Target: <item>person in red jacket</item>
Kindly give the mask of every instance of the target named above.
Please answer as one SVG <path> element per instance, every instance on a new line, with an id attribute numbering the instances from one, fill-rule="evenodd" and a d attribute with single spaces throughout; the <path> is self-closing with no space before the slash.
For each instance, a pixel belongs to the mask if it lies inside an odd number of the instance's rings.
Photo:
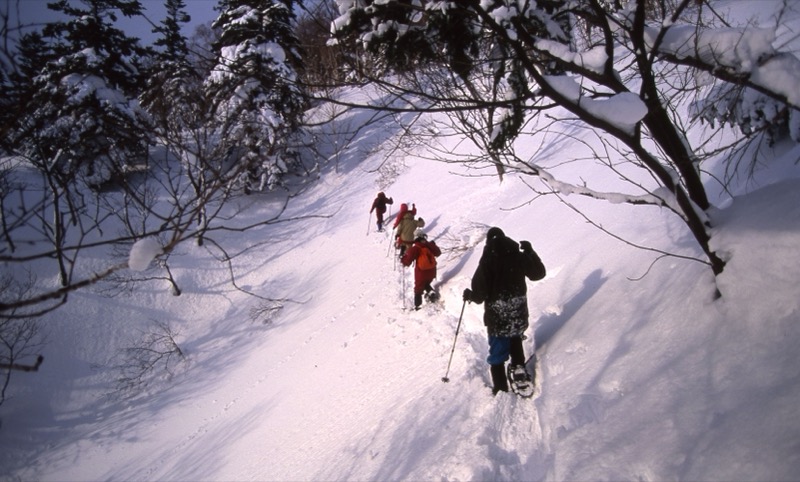
<path id="1" fill-rule="evenodd" d="M 415 265 L 414 273 L 415 277 L 414 292 L 414 302 L 415 310 L 419 309 L 422 303 L 423 293 L 427 293 L 427 299 L 431 302 L 436 302 L 439 298 L 439 294 L 433 288 L 431 284 L 436 277 L 436 267 L 437 263 L 436 258 L 441 255 L 441 250 L 433 240 L 427 241 L 427 235 L 418 230 L 413 245 L 406 250 L 401 259 L 402 264 L 408 268 L 414 261 Z"/>
<path id="2" fill-rule="evenodd" d="M 384 220 L 383 217 L 387 209 L 386 207 L 387 203 L 389 205 L 393 204 L 393 199 L 390 197 L 387 198 L 384 192 L 379 192 L 373 203 L 369 213 L 376 212 L 377 228 L 379 232 L 383 230 L 383 224 Z"/>

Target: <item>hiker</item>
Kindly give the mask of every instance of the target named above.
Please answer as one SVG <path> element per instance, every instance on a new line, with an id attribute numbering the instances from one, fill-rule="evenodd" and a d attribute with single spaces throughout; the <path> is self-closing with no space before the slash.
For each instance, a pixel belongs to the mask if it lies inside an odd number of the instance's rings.
<path id="1" fill-rule="evenodd" d="M 508 391 L 508 381 L 511 376 L 512 385 L 517 382 L 529 385 L 531 396 L 533 392 L 533 381 L 525 366 L 526 361 L 522 341 L 524 332 L 529 326 L 526 277 L 533 281 L 542 279 L 546 274 L 545 266 L 527 241 L 517 242 L 506 236 L 499 227 L 491 227 L 488 232 L 485 246 L 480 261 L 471 281 L 471 288 L 464 289 L 463 300 L 484 304 L 484 323 L 487 328 L 489 354 L 487 358 L 493 383 L 492 393 L 496 395 L 500 391 Z M 511 361 L 507 372 L 504 366 L 509 357 Z"/>
<path id="2" fill-rule="evenodd" d="M 409 212 L 407 203 L 400 204 L 400 210 L 396 217 L 394 222 L 393 229 L 396 229 L 402 220 L 405 215 Z M 412 203 L 412 207 L 411 212 L 412 216 L 415 216 L 417 211 L 416 208 L 415 203 Z"/>
<path id="3" fill-rule="evenodd" d="M 412 245 L 415 238 L 414 235 L 416 230 L 425 226 L 425 222 L 421 217 L 415 220 L 416 209 L 415 204 L 410 211 L 405 203 L 401 207 L 402 214 L 398 213 L 398 219 L 395 224 L 396 232 L 396 246 L 399 250 L 399 257 L 402 258 L 408 248 Z"/>
<path id="4" fill-rule="evenodd" d="M 429 302 L 436 302 L 439 298 L 439 293 L 435 291 L 431 285 L 436 276 L 436 257 L 441 256 L 441 250 L 433 240 L 427 241 L 427 235 L 421 230 L 416 230 L 414 244 L 405 252 L 401 259 L 402 264 L 407 267 L 415 262 L 414 277 L 415 281 L 414 288 L 414 304 L 415 310 L 419 310 L 422 303 L 423 293 L 425 293 L 426 297 Z"/>
<path id="5" fill-rule="evenodd" d="M 377 228 L 379 232 L 383 232 L 383 224 L 384 220 L 383 217 L 386 210 L 386 205 L 389 204 L 389 205 L 393 204 L 393 199 L 390 197 L 387 198 L 384 192 L 379 192 L 377 196 L 373 202 L 370 211 L 371 214 L 373 210 L 376 212 Z"/>

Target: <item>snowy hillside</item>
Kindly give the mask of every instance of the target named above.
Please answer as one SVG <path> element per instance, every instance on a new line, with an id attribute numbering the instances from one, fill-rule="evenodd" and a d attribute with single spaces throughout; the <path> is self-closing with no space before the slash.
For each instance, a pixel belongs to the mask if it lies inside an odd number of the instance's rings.
<path id="1" fill-rule="evenodd" d="M 282 215 L 288 221 L 241 232 L 214 232 L 203 248 L 187 243 L 170 256 L 170 267 L 183 294 L 174 297 L 167 281 L 154 279 L 127 293 L 105 283 L 70 295 L 69 304 L 42 320 L 49 338 L 37 373 L 15 373 L 0 412 L 0 480 L 82 481 L 109 480 L 221 481 L 504 480 L 800 480 L 800 365 L 796 349 L 800 341 L 800 147 L 778 143 L 750 177 L 738 177 L 728 193 L 709 180 L 714 222 L 713 248 L 728 260 L 724 272 L 715 280 L 687 226 L 666 209 L 610 203 L 579 196 L 539 196 L 529 185 L 541 187 L 536 179 L 508 172 L 501 183 L 494 172 L 430 160 L 435 149 L 475 156 L 463 138 L 446 136 L 447 117 L 419 121 L 442 145 L 397 149 L 399 126 L 370 112 L 349 112 L 315 131 L 315 148 L 329 161 Z M 524 346 L 537 372 L 534 398 L 491 394 L 482 306 L 462 302 L 491 226 L 499 226 L 514 240 L 529 240 L 547 267 L 547 277 L 527 285 L 532 324 Z M 415 203 L 429 235 L 443 249 L 436 283 L 444 304 L 411 311 L 413 275 L 397 263 L 389 234 L 377 232 L 369 208 L 379 190 L 394 198 L 393 215 L 402 203 Z M 517 151 L 579 186 L 584 177 L 624 190 L 620 175 L 600 165 L 570 172 L 571 161 L 584 155 L 597 139 L 577 128 L 568 138 L 541 134 L 520 140 Z M 126 350 L 139 345 L 160 326 L 169 327 L 183 356 L 126 397 L 116 391 Z M 245 196 L 237 201 L 235 222 L 248 226 L 270 218 L 282 205 L 284 193 Z M 796 42 L 793 26 L 772 26 L 782 44 Z M 111 254 L 97 251 L 89 271 L 109 265 Z M 707 179 L 731 174 L 713 163 L 703 166 Z M 342 92 L 350 101 L 365 100 L 367 88 Z M 322 103 L 311 115 L 332 119 L 332 107 Z M 232 259 L 227 263 L 213 241 L 226 248 Z M 37 281 L 55 286 L 52 276 Z"/>
<path id="2" fill-rule="evenodd" d="M 796 416 L 800 379 L 796 350 L 800 335 L 797 287 L 800 278 L 800 182 L 795 164 L 798 148 L 782 154 L 718 214 L 715 242 L 731 259 L 718 283 L 724 297 L 713 302 L 714 280 L 707 266 L 671 257 L 654 263 L 658 253 L 636 249 L 596 229 L 553 196 L 537 199 L 519 178 L 476 177 L 459 166 L 375 151 L 375 141 L 391 135 L 393 126 L 384 123 L 358 138 L 354 149 L 331 164 L 306 193 L 291 203 L 289 215 L 319 216 L 220 239 L 240 254 L 232 263 L 239 287 L 263 297 L 288 300 L 269 324 L 251 321 L 249 314 L 263 302 L 230 286 L 228 268 L 203 249 L 186 245 L 174 270 L 184 295 L 175 298 L 163 282 L 152 282 L 134 294 L 108 298 L 96 290 L 77 293 L 66 307 L 47 319 L 50 341 L 40 373 L 14 376 L 11 397 L 2 407 L 0 436 L 2 479 L 10 480 L 786 480 L 800 475 L 800 421 Z M 478 263 L 486 228 L 497 225 L 516 240 L 528 239 L 549 269 L 546 279 L 528 285 L 533 327 L 525 346 L 529 355 L 536 346 L 537 390 L 532 401 L 502 393 L 491 397 L 481 305 L 463 305 L 461 295 Z M 443 248 L 437 285 L 443 296 L 444 309 L 403 310 L 411 305 L 411 274 L 398 268 L 386 234 L 376 232 L 368 208 L 379 189 L 395 199 L 394 214 L 402 201 L 415 203 L 431 237 Z M 153 384 L 132 400 L 106 397 L 114 385 L 113 359 L 155 321 L 170 324 L 186 357 L 170 378 Z M 635 243 L 699 257 L 682 225 L 660 210 L 569 198 L 605 228 Z M 250 196 L 247 216 L 258 219 L 271 209 L 270 196 Z M 443 381 L 462 308 L 464 313 L 447 384 Z M 569 159 L 568 144 L 557 155 Z M 340 122 L 360 124 L 355 115 Z"/>

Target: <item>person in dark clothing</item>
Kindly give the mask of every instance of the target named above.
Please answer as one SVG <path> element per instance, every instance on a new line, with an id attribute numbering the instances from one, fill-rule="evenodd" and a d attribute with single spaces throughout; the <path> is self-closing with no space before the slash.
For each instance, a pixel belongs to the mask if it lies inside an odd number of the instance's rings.
<path id="1" fill-rule="evenodd" d="M 464 289 L 463 300 L 484 304 L 484 323 L 487 328 L 489 351 L 487 361 L 490 366 L 493 385 L 493 394 L 503 391 L 508 391 L 508 380 L 504 362 L 511 358 L 509 371 L 513 376 L 531 381 L 530 375 L 525 368 L 526 360 L 522 343 L 524 331 L 529 327 L 529 319 L 526 278 L 535 281 L 545 277 L 546 271 L 542 262 L 528 241 L 517 242 L 506 236 L 500 228 L 494 227 L 488 230 L 486 242 L 481 259 L 471 281 L 471 288 Z"/>
<path id="2" fill-rule="evenodd" d="M 433 240 L 427 241 L 427 235 L 420 230 L 415 233 L 416 237 L 412 246 L 407 249 L 401 259 L 402 265 L 408 267 L 415 261 L 415 267 L 414 302 L 415 310 L 419 309 L 422 303 L 423 293 L 426 293 L 429 301 L 435 302 L 439 299 L 439 295 L 433 288 L 431 284 L 436 277 L 436 257 L 441 256 L 441 250 Z"/>
<path id="3" fill-rule="evenodd" d="M 387 209 L 385 206 L 393 204 L 393 199 L 390 197 L 387 198 L 384 192 L 379 192 L 373 203 L 369 213 L 376 212 L 377 223 L 377 227 L 378 231 L 383 231 L 383 224 L 384 220 L 383 217 Z"/>

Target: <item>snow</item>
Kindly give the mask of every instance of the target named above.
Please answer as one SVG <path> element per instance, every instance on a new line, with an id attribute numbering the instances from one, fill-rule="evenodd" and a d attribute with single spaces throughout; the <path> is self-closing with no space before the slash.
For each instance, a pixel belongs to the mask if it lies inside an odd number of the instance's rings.
<path id="1" fill-rule="evenodd" d="M 628 92 L 619 93 L 606 98 L 594 99 L 581 95 L 581 87 L 572 77 L 564 76 L 544 76 L 545 81 L 560 95 L 569 101 L 578 104 L 587 112 L 594 117 L 602 120 L 629 133 L 633 133 L 636 124 L 644 118 L 647 113 L 647 108 L 643 101 L 635 94 Z"/>
<path id="2" fill-rule="evenodd" d="M 800 423 L 795 415 L 800 388 L 796 349 L 800 336 L 796 287 L 800 279 L 800 189 L 793 149 L 766 170 L 715 217 L 714 244 L 731 259 L 717 283 L 724 297 L 713 302 L 714 281 L 708 266 L 674 257 L 655 262 L 658 255 L 626 245 L 598 231 L 551 196 L 522 209 L 511 209 L 532 196 L 526 185 L 510 174 L 501 185 L 493 176 L 465 178 L 457 165 L 432 163 L 412 155 L 388 159 L 374 145 L 376 135 L 390 135 L 398 126 L 387 124 L 374 129 L 289 208 L 287 215 L 310 214 L 322 216 L 219 239 L 243 254 L 233 260 L 239 287 L 259 295 L 289 300 L 268 325 L 249 318 L 261 301 L 230 286 L 228 269 L 195 246 L 185 246 L 173 255 L 172 270 L 184 293 L 176 298 L 162 281 L 153 281 L 129 296 L 106 298 L 91 290 L 74 294 L 68 305 L 45 320 L 51 332 L 40 373 L 14 375 L 11 398 L 2 405 L 1 477 L 28 480 L 624 480 L 792 479 L 800 470 Z M 513 239 L 529 239 L 549 269 L 546 279 L 528 285 L 533 325 L 525 349 L 537 353 L 537 389 L 533 400 L 490 394 L 482 308 L 460 301 L 479 259 L 486 228 L 500 225 Z M 446 308 L 409 311 L 411 276 L 406 272 L 405 289 L 386 234 L 375 232 L 368 210 L 379 189 L 401 202 L 415 202 L 430 234 L 443 249 L 437 283 Z M 155 382 L 131 399 L 107 398 L 115 383 L 111 361 L 152 319 L 170 323 L 187 358 L 170 377 Z M 572 200 L 606 227 L 636 242 L 689 255 L 699 256 L 683 226 L 662 209 L 580 200 Z M 150 263 L 158 245 L 148 237 L 131 250 L 132 270 Z M 267 217 L 269 198 L 251 197 L 242 222 Z M 376 185 L 386 162 L 398 171 L 391 185 Z M 450 383 L 442 382 L 451 352 Z M 453 337 L 464 307 L 458 339 Z M 341 120 L 358 125 L 358 116 Z"/>
<path id="3" fill-rule="evenodd" d="M 647 108 L 643 101 L 635 94 L 628 92 L 623 92 L 612 96 L 606 99 L 593 99 L 582 97 L 579 103 L 588 113 L 597 118 L 599 118 L 632 134 L 637 123 L 643 119 L 647 113 Z"/>
<path id="4" fill-rule="evenodd" d="M 751 82 L 784 96 L 791 105 L 800 106 L 800 97 L 795 80 L 800 72 L 800 59 L 796 58 L 799 50 L 796 33 L 800 20 L 800 2 L 749 2 L 741 0 L 725 0 L 714 5 L 724 15 L 734 11 L 738 17 L 750 23 L 746 27 L 714 28 L 697 29 L 693 26 L 672 24 L 666 31 L 660 51 L 680 57 L 694 57 L 710 65 L 728 69 L 734 73 L 749 75 Z M 649 27 L 645 32 L 651 45 L 660 31 Z M 795 54 L 777 53 L 778 49 L 787 50 Z"/>
<path id="5" fill-rule="evenodd" d="M 537 48 L 547 52 L 557 58 L 561 59 L 566 62 L 571 63 L 598 74 L 604 74 L 605 64 L 609 58 L 604 47 L 600 46 L 581 52 L 574 52 L 566 45 L 562 43 L 546 39 L 539 39 L 536 43 Z"/>
<path id="6" fill-rule="evenodd" d="M 163 279 L 151 279 L 133 292 L 108 298 L 99 287 L 73 293 L 67 305 L 43 319 L 50 339 L 39 373 L 14 373 L 7 400 L 0 407 L 0 479 L 22 480 L 794 480 L 800 472 L 799 366 L 796 347 L 800 341 L 800 182 L 797 147 L 776 146 L 774 159 L 715 201 L 713 245 L 729 262 L 716 281 L 706 264 L 661 254 L 701 257 L 685 227 L 665 208 L 608 203 L 570 195 L 570 202 L 615 235 L 659 251 L 638 249 L 593 227 L 555 196 L 536 197 L 519 174 L 507 173 L 503 182 L 459 165 L 426 161 L 425 152 L 401 154 L 392 150 L 397 123 L 369 124 L 303 194 L 292 200 L 284 217 L 309 217 L 245 232 L 212 235 L 233 254 L 230 267 L 205 248 L 187 242 L 171 255 L 171 271 L 184 294 L 175 297 Z M 528 285 L 531 322 L 525 352 L 536 353 L 537 387 L 533 400 L 490 394 L 482 307 L 460 301 L 480 258 L 485 231 L 495 225 L 517 240 L 529 240 L 548 268 L 547 278 Z M 415 203 L 430 235 L 443 250 L 437 282 L 445 307 L 409 311 L 411 273 L 398 268 L 387 233 L 376 233 L 368 210 L 378 190 L 394 198 L 393 215 L 401 202 Z M 115 358 L 156 321 L 169 324 L 186 360 L 130 398 L 108 396 L 116 383 Z M 243 226 L 270 219 L 280 194 L 245 197 L 235 215 Z M 160 248 L 152 237 L 135 242 L 129 257 L 130 269 L 161 274 L 151 262 Z M 580 143 L 549 140 L 556 155 L 542 160 L 544 170 L 580 156 Z M 319 139 L 345 137 L 346 128 L 362 127 L 371 113 L 341 115 Z M 268 320 L 251 318 L 267 297 L 281 302 L 282 309 Z M 636 106 L 605 100 L 609 117 L 615 109 L 635 120 Z M 107 262 L 107 253 L 94 253 L 97 267 Z M 719 178 L 721 166 L 703 166 Z M 441 382 L 452 354 L 448 383 Z"/>
<path id="7" fill-rule="evenodd" d="M 134 243 L 130 251 L 128 264 L 130 269 L 136 271 L 145 271 L 149 265 L 162 251 L 161 247 L 157 239 L 152 237 L 147 237 L 139 240 Z"/>

